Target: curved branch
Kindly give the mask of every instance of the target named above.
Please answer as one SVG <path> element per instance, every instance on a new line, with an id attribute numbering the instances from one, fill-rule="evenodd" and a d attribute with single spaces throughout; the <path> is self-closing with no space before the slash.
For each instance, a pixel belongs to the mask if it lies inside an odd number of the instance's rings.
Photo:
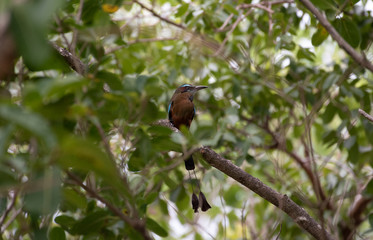
<path id="1" fill-rule="evenodd" d="M 335 239 L 319 224 L 301 207 L 293 201 L 286 195 L 281 194 L 263 183 L 259 180 L 235 165 L 230 161 L 224 158 L 208 147 L 201 147 L 199 150 L 203 158 L 208 164 L 224 173 L 254 192 L 280 209 L 293 219 L 298 225 L 317 239 L 326 239 L 324 240 Z M 175 131 L 175 129 L 168 120 L 159 120 L 156 124 L 170 128 Z"/>
<path id="2" fill-rule="evenodd" d="M 84 75 L 86 71 L 86 67 L 84 63 L 77 57 L 75 56 L 66 49 L 59 46 L 56 43 L 52 42 L 51 43 L 51 44 L 55 49 L 65 60 L 70 67 L 79 74 L 82 75 Z"/>
<path id="3" fill-rule="evenodd" d="M 182 29 L 185 30 L 186 30 L 186 27 L 182 25 L 172 21 L 164 17 L 163 17 L 157 13 L 152 9 L 148 7 L 147 7 L 142 3 L 137 0 L 133 0 L 133 2 L 139 5 L 140 5 L 141 8 L 145 9 L 151 13 L 156 17 L 162 20 L 163 21 L 168 23 L 172 25 Z"/>
<path id="4" fill-rule="evenodd" d="M 0 219 L 0 233 L 2 233 L 7 228 L 3 227 L 3 226 L 8 215 L 11 211 L 15 205 L 17 197 L 18 197 L 18 190 L 15 190 L 13 194 L 11 202 L 4 212 L 2 217 Z"/>
<path id="5" fill-rule="evenodd" d="M 333 207 L 331 203 L 327 198 L 324 192 L 320 183 L 320 181 L 317 175 L 313 173 L 312 169 L 309 163 L 304 160 L 298 155 L 294 152 L 291 151 L 287 149 L 284 142 L 278 138 L 274 132 L 269 128 L 268 123 L 262 124 L 264 125 L 259 124 L 255 121 L 246 117 L 243 115 L 241 115 L 241 118 L 245 120 L 248 123 L 254 124 L 262 129 L 271 136 L 274 142 L 270 148 L 272 149 L 276 149 L 285 153 L 295 161 L 305 172 L 311 182 L 313 188 L 316 195 L 320 197 L 320 198 L 325 204 L 328 209 L 333 209 Z"/>
<path id="6" fill-rule="evenodd" d="M 96 199 L 106 205 L 106 206 L 110 211 L 121 219 L 127 224 L 129 225 L 136 230 L 142 235 L 145 240 L 150 240 L 154 239 L 150 236 L 150 234 L 146 228 L 146 225 L 144 220 L 132 218 L 126 215 L 119 209 L 97 193 L 96 191 L 85 184 L 76 176 L 72 173 L 68 171 L 66 171 L 67 174 L 71 180 L 75 182 L 75 184 L 81 187 L 92 197 Z"/>
<path id="7" fill-rule="evenodd" d="M 368 113 L 361 109 L 358 110 L 360 114 L 366 118 L 368 120 L 373 123 L 373 116 L 369 115 Z"/>
<path id="8" fill-rule="evenodd" d="M 348 54 L 358 63 L 369 70 L 373 73 L 373 64 L 369 61 L 367 60 L 365 56 L 360 54 L 344 40 L 323 14 L 308 0 L 299 0 L 311 13 L 315 15 L 315 16 L 319 21 L 322 26 L 328 31 L 331 36 L 346 53 Z"/>

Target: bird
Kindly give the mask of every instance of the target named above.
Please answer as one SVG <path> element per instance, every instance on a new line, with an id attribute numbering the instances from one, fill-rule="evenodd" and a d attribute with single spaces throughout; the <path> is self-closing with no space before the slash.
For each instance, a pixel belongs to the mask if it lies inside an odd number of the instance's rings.
<path id="1" fill-rule="evenodd" d="M 194 95 L 200 90 L 207 88 L 207 86 L 194 86 L 190 84 L 183 84 L 176 89 L 170 101 L 168 108 L 168 118 L 173 126 L 180 130 L 183 125 L 189 129 L 196 112 L 195 107 L 193 101 Z M 185 166 L 187 170 L 195 170 L 195 163 L 191 155 L 185 162 Z"/>

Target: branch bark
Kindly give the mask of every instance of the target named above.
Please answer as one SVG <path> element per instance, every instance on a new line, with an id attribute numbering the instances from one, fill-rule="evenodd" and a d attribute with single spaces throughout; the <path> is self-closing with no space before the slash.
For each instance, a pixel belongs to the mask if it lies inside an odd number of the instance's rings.
<path id="1" fill-rule="evenodd" d="M 51 42 L 52 45 L 56 50 L 65 60 L 70 67 L 79 74 L 81 75 L 85 75 L 86 71 L 86 67 L 84 63 L 77 57 L 75 56 L 66 49 L 59 46 L 55 43 Z"/>
<path id="2" fill-rule="evenodd" d="M 312 4 L 310 0 L 299 0 L 318 20 L 323 27 L 328 31 L 331 36 L 345 52 L 351 56 L 357 63 L 369 70 L 373 73 L 373 65 L 370 61 L 369 62 L 365 56 L 360 54 L 350 45 L 344 39 L 336 30 L 322 13 Z"/>
<path id="3" fill-rule="evenodd" d="M 263 183 L 259 180 L 235 165 L 230 161 L 224 158 L 208 147 L 205 146 L 198 149 L 204 159 L 208 164 L 224 173 L 254 192 L 280 209 L 293 219 L 300 227 L 312 235 L 316 239 L 320 239 L 325 240 L 334 239 L 330 233 L 329 233 L 319 224 L 301 207 L 293 201 L 286 195 L 281 194 Z M 170 128 L 175 131 L 176 130 L 168 120 L 159 120 L 156 124 Z"/>
<path id="4" fill-rule="evenodd" d="M 373 123 L 373 116 L 369 115 L 368 113 L 361 109 L 358 110 L 360 114 L 366 118 L 368 120 Z"/>
<path id="5" fill-rule="evenodd" d="M 90 196 L 98 200 L 104 204 L 105 204 L 108 209 L 114 214 L 124 221 L 126 223 L 136 230 L 142 235 L 145 240 L 150 240 L 154 239 L 150 236 L 150 234 L 146 228 L 145 220 L 138 219 L 132 218 L 126 215 L 119 209 L 115 206 L 113 205 L 107 200 L 101 196 L 93 189 L 84 184 L 79 178 L 72 173 L 68 171 L 66 171 L 67 174 L 71 180 L 75 182 L 78 186 L 82 187 Z"/>

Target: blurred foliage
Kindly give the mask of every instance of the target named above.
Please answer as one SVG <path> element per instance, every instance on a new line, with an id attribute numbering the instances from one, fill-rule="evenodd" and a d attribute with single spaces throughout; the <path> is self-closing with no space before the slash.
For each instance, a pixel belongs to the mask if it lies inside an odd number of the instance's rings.
<path id="1" fill-rule="evenodd" d="M 139 233 L 106 208 L 104 204 L 78 186 L 65 174 L 71 172 L 125 214 L 146 220 L 146 226 L 156 239 L 270 239 L 280 234 L 280 239 L 302 239 L 311 238 L 294 221 L 264 200 L 207 164 L 196 153 L 194 158 L 198 161 L 197 175 L 201 178 L 203 190 L 213 207 L 205 213 L 194 214 L 190 204 L 191 184 L 178 153 L 202 145 L 207 145 L 251 174 L 278 191 L 289 196 L 340 239 L 346 238 L 346 231 L 351 231 L 365 239 L 373 237 L 373 168 L 373 124 L 358 114 L 360 108 L 372 114 L 373 74 L 355 63 L 339 48 L 326 31 L 300 3 L 258 2 L 271 9 L 237 7 L 245 1 L 162 1 L 140 1 L 147 6 L 176 24 L 168 24 L 133 1 L 113 0 L 54 0 L 30 0 L 26 1 L 3 1 L 0 5 L 0 15 L 8 16 L 10 33 L 16 45 L 19 56 L 15 64 L 15 72 L 6 80 L 1 78 L 0 95 L 0 217 L 1 239 L 141 239 Z M 328 19 L 344 39 L 357 50 L 363 51 L 371 59 L 373 34 L 372 1 L 312 0 L 316 7 L 325 13 Z M 161 126 L 154 126 L 155 121 L 166 118 L 167 105 L 176 87 L 184 83 L 208 85 L 208 89 L 198 93 L 195 99 L 197 114 L 189 134 L 181 135 Z M 49 42 L 53 42 L 67 49 L 87 65 L 88 73 L 82 76 L 72 71 Z M 297 161 L 296 157 L 307 163 L 320 180 L 320 185 L 325 195 L 321 200 L 304 168 Z M 354 215 L 359 199 L 366 200 L 366 204 Z M 324 201 L 329 201 L 333 207 L 320 210 Z"/>

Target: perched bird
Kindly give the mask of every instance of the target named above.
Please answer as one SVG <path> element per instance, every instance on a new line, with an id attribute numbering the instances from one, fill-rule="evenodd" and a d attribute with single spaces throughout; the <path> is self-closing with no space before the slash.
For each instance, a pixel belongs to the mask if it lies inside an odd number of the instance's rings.
<path id="1" fill-rule="evenodd" d="M 188 84 L 184 84 L 177 88 L 173 95 L 169 104 L 168 111 L 168 118 L 171 123 L 178 129 L 183 125 L 189 128 L 194 117 L 195 113 L 195 108 L 193 102 L 193 98 L 196 92 L 202 89 L 208 88 L 205 86 L 195 86 Z M 191 155 L 185 162 L 185 166 L 187 170 L 195 170 L 195 164 Z"/>
<path id="2" fill-rule="evenodd" d="M 168 111 L 168 119 L 174 126 L 180 130 L 181 126 L 183 125 L 189 128 L 194 117 L 196 111 L 193 102 L 193 98 L 196 92 L 202 89 L 207 88 L 206 86 L 193 86 L 189 84 L 184 84 L 177 88 L 173 95 L 169 104 Z M 199 181 L 194 170 L 195 166 L 192 156 L 190 156 L 185 162 L 185 166 L 189 173 L 189 177 L 192 178 L 189 170 L 193 170 L 195 176 L 197 180 L 197 184 L 199 191 L 199 197 L 195 194 L 192 183 L 192 192 L 193 190 L 192 199 L 192 207 L 195 213 L 198 212 L 198 207 L 204 212 L 211 208 L 211 207 L 207 201 L 205 195 L 201 192 L 201 187 L 198 183 Z"/>

